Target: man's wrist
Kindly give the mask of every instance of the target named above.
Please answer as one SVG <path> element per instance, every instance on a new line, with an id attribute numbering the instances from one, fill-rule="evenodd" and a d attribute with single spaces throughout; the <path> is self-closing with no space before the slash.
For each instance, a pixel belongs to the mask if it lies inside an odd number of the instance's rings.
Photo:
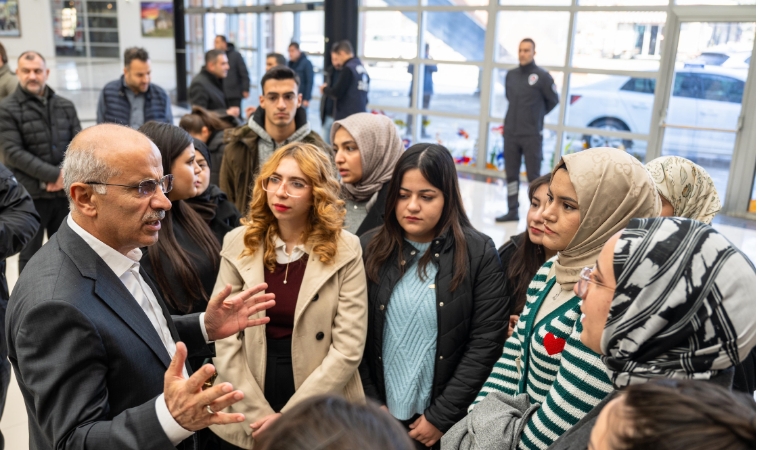
<path id="1" fill-rule="evenodd" d="M 203 337 L 207 344 L 209 344 L 213 342 L 213 340 L 210 340 L 208 334 L 206 327 L 205 321 L 205 317 L 206 313 L 204 312 L 199 315 L 200 326 Z"/>
<path id="2" fill-rule="evenodd" d="M 156 398 L 155 407 L 158 420 L 160 425 L 170 442 L 175 446 L 181 442 L 194 434 L 194 432 L 187 430 L 178 423 L 171 414 L 166 403 L 164 394 L 163 393 Z"/>

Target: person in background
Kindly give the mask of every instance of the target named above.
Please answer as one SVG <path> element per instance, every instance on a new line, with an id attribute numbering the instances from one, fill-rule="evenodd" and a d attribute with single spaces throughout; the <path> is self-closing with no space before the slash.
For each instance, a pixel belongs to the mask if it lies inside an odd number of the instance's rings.
<path id="1" fill-rule="evenodd" d="M 63 180 L 64 172 L 60 167 L 67 149 L 72 140 L 82 129 L 74 104 L 70 101 L 59 96 L 46 84 L 50 72 L 42 55 L 33 51 L 26 51 L 19 57 L 17 72 L 19 86 L 11 95 L 0 101 L 0 144 L 5 164 L 13 173 L 16 179 L 32 197 L 36 209 L 40 216 L 40 226 L 33 239 L 26 244 L 19 257 L 19 272 L 23 271 L 27 263 L 42 245 L 45 232 L 49 238 L 55 233 L 69 212 Z"/>
<path id="2" fill-rule="evenodd" d="M 4 47 L 0 42 L 0 101 L 15 91 L 18 85 L 18 80 L 8 64 L 8 57 Z"/>
<path id="3" fill-rule="evenodd" d="M 737 395 L 718 385 L 704 381 L 686 380 L 660 380 L 649 383 L 630 386 L 612 401 L 602 410 L 592 432 L 588 448 L 595 450 L 627 450 L 631 449 L 670 450 L 690 449 L 695 450 L 712 450 L 721 449 L 756 450 L 756 405 L 751 396 Z"/>
<path id="4" fill-rule="evenodd" d="M 367 397 L 377 400 L 406 427 L 417 448 L 435 447 L 443 434 L 464 416 L 501 352 L 508 325 L 509 306 L 505 279 L 495 246 L 490 238 L 472 227 L 462 204 L 455 165 L 447 148 L 432 144 L 416 144 L 403 153 L 392 174 L 383 225 L 361 236 L 369 297 L 369 325 L 362 367 L 362 383 Z"/>
<path id="5" fill-rule="evenodd" d="M 221 245 L 226 234 L 240 225 L 241 214 L 227 198 L 226 194 L 217 186 L 209 182 L 211 172 L 212 174 L 210 153 L 206 145 L 198 139 L 193 139 L 196 155 L 196 162 L 202 171 L 198 175 L 200 183 L 198 190 L 200 194 L 187 200 L 187 204 L 197 212 L 209 226 Z"/>
<path id="6" fill-rule="evenodd" d="M 584 267 L 595 263 L 604 242 L 627 225 L 632 217 L 657 217 L 660 213 L 661 205 L 654 183 L 643 165 L 629 154 L 613 148 L 597 148 L 563 156 L 553 171 L 548 193 L 549 201 L 543 213 L 544 225 L 543 246 L 558 253 L 557 258 L 549 259 L 539 270 L 530 284 L 525 305 L 513 333 L 504 344 L 503 353 L 477 397 L 469 413 L 477 416 L 488 412 L 478 407 L 490 392 L 511 397 L 527 394 L 531 404 L 538 405 L 538 409 L 524 415 L 525 426 L 512 441 L 519 448 L 543 450 L 585 415 L 613 389 L 600 358 L 580 340 L 581 322 L 580 297 L 572 291 Z M 457 430 L 469 420 L 476 420 L 468 417 L 457 425 Z"/>
<path id="7" fill-rule="evenodd" d="M 495 219 L 499 222 L 518 221 L 520 171 L 521 163 L 524 156 L 528 182 L 531 182 L 540 176 L 543 157 L 542 144 L 542 136 L 544 116 L 553 110 L 559 102 L 558 92 L 552 76 L 545 70 L 535 64 L 535 42 L 528 37 L 520 42 L 518 56 L 520 67 L 507 71 L 505 86 L 506 96 L 509 104 L 505 118 L 503 131 L 504 143 L 504 159 L 507 178 L 507 195 L 508 213 Z"/>
<path id="8" fill-rule="evenodd" d="M 106 84 L 100 94 L 97 107 L 97 123 L 115 123 L 129 126 L 135 130 L 148 121 L 154 121 L 173 124 L 173 117 L 170 98 L 166 91 L 157 85 L 151 83 L 151 65 L 148 53 L 144 48 L 132 47 L 125 50 L 123 75 L 117 80 L 112 81 Z"/>
<path id="9" fill-rule="evenodd" d="M 423 99 L 422 108 L 428 110 L 432 96 L 434 92 L 433 75 L 438 69 L 436 64 L 424 64 L 423 87 Z M 426 129 L 427 116 L 422 116 L 422 138 L 429 138 Z M 426 43 L 425 46 L 425 59 L 431 59 L 429 53 L 430 45 Z M 409 64 L 407 71 L 410 75 L 414 73 L 414 64 Z M 408 126 L 411 126 L 412 120 L 411 114 L 407 118 Z M 410 106 L 415 107 L 417 103 L 416 99 L 412 99 Z M 412 94 L 410 89 L 410 96 Z"/>
<path id="10" fill-rule="evenodd" d="M 214 363 L 219 374 L 217 381 L 238 382 L 246 386 L 245 398 L 228 412 L 243 413 L 252 424 L 241 424 L 234 428 L 212 427 L 213 432 L 233 446 L 250 449 L 256 439 L 284 413 L 311 397 L 328 394 L 339 395 L 353 402 L 364 402 L 364 396 L 358 369 L 365 343 L 367 320 L 366 282 L 359 238 L 342 229 L 345 212 L 338 181 L 334 178 L 331 160 L 314 145 L 296 142 L 279 149 L 262 167 L 254 189 L 250 209 L 242 225 L 226 236 L 221 255 L 222 260 L 215 292 L 230 284 L 234 293 L 251 284 L 266 283 L 268 292 L 274 294 L 277 300 L 275 308 L 266 312 L 271 319 L 267 327 L 217 342 Z"/>
<path id="11" fill-rule="evenodd" d="M 657 379 L 678 380 L 694 379 L 707 380 L 728 389 L 732 385 L 733 368 L 742 363 L 756 344 L 756 271 L 754 265 L 726 238 L 709 226 L 690 219 L 660 218 L 634 219 L 605 243 L 596 263 L 584 269 L 574 291 L 583 299 L 581 310 L 584 315 L 580 339 L 590 349 L 600 355 L 607 375 L 616 389 L 647 383 Z M 553 445 L 552 449 L 587 449 L 595 422 L 602 419 L 599 411 L 614 402 L 615 395 L 609 395 Z M 665 410 L 672 405 L 657 402 Z"/>
<path id="12" fill-rule="evenodd" d="M 288 48 L 289 57 L 290 59 L 287 64 L 298 76 L 300 81 L 299 88 L 299 92 L 302 97 L 302 107 L 307 110 L 311 100 L 314 81 L 314 69 L 312 64 L 306 55 L 301 52 L 299 43 L 295 42 L 291 42 Z"/>
<path id="13" fill-rule="evenodd" d="M 211 168 L 210 183 L 215 185 L 219 185 L 219 172 L 222 162 L 225 148 L 224 137 L 224 130 L 237 126 L 237 119 L 230 116 L 222 116 L 198 106 L 193 106 L 190 114 L 186 114 L 180 119 L 179 126 L 190 134 L 193 138 L 201 140 L 206 145 L 211 157 L 208 161 Z"/>
<path id="14" fill-rule="evenodd" d="M 279 420 L 263 433 L 260 441 L 256 443 L 255 450 L 311 450 L 318 449 L 341 450 L 414 450 L 412 442 L 398 422 L 374 404 L 363 404 L 351 403 L 340 397 L 332 396 L 321 396 L 304 401 L 283 415 L 283 420 Z"/>
<path id="15" fill-rule="evenodd" d="M 223 81 L 228 75 L 230 66 L 226 53 L 220 50 L 212 49 L 205 53 L 205 64 L 201 69 L 200 73 L 193 78 L 188 90 L 188 98 L 191 105 L 203 107 L 205 110 L 213 111 L 222 116 L 227 115 L 237 117 L 241 114 L 239 106 L 228 106 L 224 89 Z"/>
<path id="16" fill-rule="evenodd" d="M 5 318 L 9 297 L 9 291 L 6 276 L 6 259 L 21 251 L 25 244 L 33 238 L 40 225 L 40 217 L 35 209 L 33 200 L 23 186 L 19 184 L 10 170 L 0 163 L 0 417 L 2 417 L 11 376 L 11 365 L 8 360 L 7 344 L 5 334 Z M 0 450 L 5 450 L 4 437 L 0 431 Z"/>
<path id="17" fill-rule="evenodd" d="M 663 204 L 662 217 L 668 217 L 672 216 L 688 218 L 709 224 L 721 208 L 719 194 L 712 179 L 705 169 L 687 159 L 677 156 L 665 156 L 654 159 L 645 165 L 655 182 Z"/>
<path id="18" fill-rule="evenodd" d="M 335 106 L 335 101 L 328 96 L 323 95 L 320 102 L 320 119 L 322 123 L 322 136 L 327 143 L 331 144 L 330 137 L 332 126 L 334 122 Z M 331 54 L 331 66 L 325 69 L 324 78 L 325 86 L 334 87 L 338 79 L 338 74 L 340 70 L 340 64 L 337 55 Z"/>
<path id="19" fill-rule="evenodd" d="M 511 306 L 510 319 L 510 326 L 507 338 L 511 335 L 526 303 L 528 287 L 533 278 L 544 263 L 556 254 L 556 251 L 549 249 L 543 245 L 543 238 L 545 234 L 543 213 L 548 203 L 548 191 L 551 175 L 546 173 L 529 184 L 528 194 L 531 204 L 527 217 L 527 228 L 525 232 L 512 237 L 499 250 L 500 259 L 504 266 Z"/>
<path id="20" fill-rule="evenodd" d="M 286 58 L 282 54 L 276 53 L 267 53 L 265 60 L 265 70 L 268 71 L 273 68 L 278 66 L 282 66 L 286 67 L 288 66 Z"/>
<path id="21" fill-rule="evenodd" d="M 278 148 L 293 142 L 302 142 L 312 144 L 324 151 L 325 155 L 331 155 L 332 151 L 316 132 L 312 131 L 304 110 L 300 106 L 300 94 L 298 94 L 298 77 L 292 69 L 284 66 L 278 66 L 266 72 L 261 81 L 262 94 L 259 98 L 260 106 L 250 118 L 247 125 L 226 131 L 224 156 L 220 173 L 220 187 L 243 215 L 246 215 L 254 187 L 254 181 L 260 168 Z"/>
<path id="22" fill-rule="evenodd" d="M 335 163 L 342 182 L 342 197 L 346 202 L 346 230 L 359 236 L 366 232 L 383 224 L 383 216 L 385 212 L 392 174 L 397 161 L 405 150 L 395 125 L 391 119 L 385 116 L 366 113 L 359 113 L 334 123 L 331 136 L 335 157 Z"/>
<path id="23" fill-rule="evenodd" d="M 332 97 L 335 101 L 334 120 L 339 120 L 360 112 L 366 112 L 366 106 L 368 102 L 368 94 L 370 82 L 370 77 L 359 59 L 354 54 L 353 47 L 349 41 L 343 40 L 333 44 L 330 55 L 335 55 L 335 59 L 341 68 L 336 83 L 330 86 L 324 83 L 320 89 L 323 95 Z"/>
<path id="24" fill-rule="evenodd" d="M 242 112 L 241 106 L 242 100 L 249 98 L 250 84 L 250 76 L 244 60 L 241 54 L 235 48 L 234 44 L 227 41 L 226 35 L 216 35 L 214 42 L 214 49 L 225 52 L 227 56 L 229 65 L 229 70 L 227 76 L 223 81 L 223 85 L 227 107 L 236 107 Z"/>

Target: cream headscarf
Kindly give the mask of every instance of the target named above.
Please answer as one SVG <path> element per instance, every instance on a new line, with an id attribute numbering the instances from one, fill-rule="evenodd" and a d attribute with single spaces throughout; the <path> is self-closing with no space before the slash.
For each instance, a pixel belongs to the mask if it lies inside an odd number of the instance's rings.
<path id="1" fill-rule="evenodd" d="M 719 195 L 711 178 L 705 169 L 687 159 L 676 156 L 663 156 L 649 162 L 646 166 L 655 183 L 659 194 L 672 204 L 674 211 L 674 216 L 687 218 L 710 224 L 715 215 L 721 210 Z"/>
<path id="2" fill-rule="evenodd" d="M 558 260 L 555 266 L 556 278 L 563 290 L 572 290 L 574 285 L 578 281 L 582 268 L 593 265 L 603 246 L 612 235 L 625 228 L 631 219 L 657 217 L 661 211 L 661 201 L 651 177 L 642 163 L 624 151 L 612 148 L 595 148 L 564 156 L 552 173 L 552 179 L 563 161 L 566 165 L 571 182 L 576 192 L 580 210 L 580 227 L 566 248 L 558 253 Z"/>
<path id="3" fill-rule="evenodd" d="M 383 115 L 367 113 L 357 113 L 339 121 L 335 121 L 331 129 L 331 142 L 334 142 L 336 132 L 343 126 L 353 138 L 357 145 L 361 156 L 362 178 L 357 184 L 342 184 L 344 193 L 348 198 L 354 201 L 367 201 L 391 179 L 394 167 L 404 150 L 404 146 L 398 134 L 396 126 L 391 119 Z"/>

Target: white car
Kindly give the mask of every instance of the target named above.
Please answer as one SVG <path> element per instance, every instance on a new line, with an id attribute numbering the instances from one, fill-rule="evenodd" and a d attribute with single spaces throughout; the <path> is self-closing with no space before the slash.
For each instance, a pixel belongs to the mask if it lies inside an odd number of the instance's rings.
<path id="1" fill-rule="evenodd" d="M 666 121 L 667 124 L 735 130 L 740 112 L 747 71 L 699 64 L 686 64 L 676 70 Z M 611 76 L 603 81 L 570 91 L 566 124 L 571 126 L 598 128 L 644 134 L 649 134 L 654 100 L 655 79 Z M 668 153 L 686 156 L 698 153 L 719 156 L 733 155 L 734 135 L 726 132 L 690 130 L 670 128 L 666 132 L 663 147 Z M 592 135 L 586 135 L 583 139 L 588 147 L 608 146 L 633 148 L 633 141 Z M 634 148 L 633 153 L 646 151 Z"/>

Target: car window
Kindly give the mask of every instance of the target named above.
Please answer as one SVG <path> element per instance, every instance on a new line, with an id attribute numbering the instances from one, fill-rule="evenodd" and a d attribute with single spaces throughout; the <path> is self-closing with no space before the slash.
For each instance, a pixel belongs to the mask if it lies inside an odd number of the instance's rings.
<path id="1" fill-rule="evenodd" d="M 641 93 L 654 94 L 655 88 L 655 79 L 647 78 L 630 78 L 621 88 L 621 90 L 626 91 L 638 92 Z"/>
<path id="2" fill-rule="evenodd" d="M 730 77 L 712 74 L 699 74 L 699 77 L 703 79 L 704 98 L 708 100 L 736 103 L 741 103 L 744 89 L 744 82 Z"/>
<path id="3" fill-rule="evenodd" d="M 694 74 L 686 72 L 687 73 L 677 73 L 675 77 L 673 92 L 673 96 L 680 97 L 694 98 L 698 99 L 702 97 L 702 93 L 700 79 L 695 76 Z"/>

